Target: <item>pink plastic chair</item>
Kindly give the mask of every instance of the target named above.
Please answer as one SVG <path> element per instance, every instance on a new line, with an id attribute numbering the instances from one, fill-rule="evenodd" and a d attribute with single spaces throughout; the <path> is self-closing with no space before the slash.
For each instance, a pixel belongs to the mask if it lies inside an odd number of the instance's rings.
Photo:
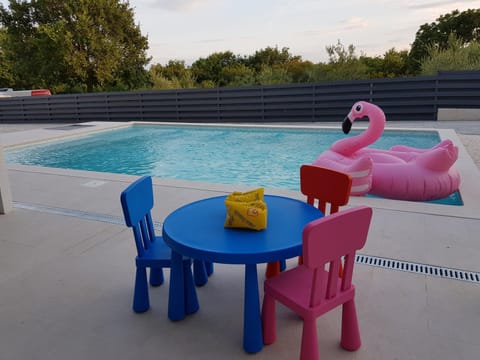
<path id="1" fill-rule="evenodd" d="M 355 257 L 355 252 L 363 247 L 366 241 L 372 215 L 372 209 L 365 206 L 359 206 L 313 221 L 306 226 L 303 232 L 303 251 L 304 263 L 290 270 L 283 272 L 264 282 L 264 295 L 262 311 L 263 338 L 264 344 L 272 344 L 276 337 L 275 300 L 279 301 L 303 318 L 303 331 L 300 356 L 301 360 L 315 360 L 319 359 L 316 318 L 342 304 L 342 317 L 341 346 L 348 350 L 356 350 L 361 346 L 361 342 L 354 300 L 355 290 L 352 279 Z M 337 276 L 343 256 L 344 272 L 342 277 Z"/>
<path id="2" fill-rule="evenodd" d="M 300 169 L 300 181 L 301 191 L 307 198 L 307 203 L 318 208 L 325 215 L 332 214 L 338 212 L 340 207 L 348 204 L 352 185 L 352 179 L 350 175 L 345 173 L 314 165 L 302 165 Z M 273 262 L 267 264 L 265 275 L 266 278 L 270 278 L 276 275 L 280 272 L 280 262 Z M 299 264 L 303 263 L 302 257 L 299 257 Z"/>

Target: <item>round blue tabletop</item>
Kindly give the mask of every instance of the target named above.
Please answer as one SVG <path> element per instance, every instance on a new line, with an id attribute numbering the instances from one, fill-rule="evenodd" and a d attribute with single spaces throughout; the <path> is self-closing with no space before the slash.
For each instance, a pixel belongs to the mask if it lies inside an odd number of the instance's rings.
<path id="1" fill-rule="evenodd" d="M 271 262 L 281 259 L 285 259 L 301 255 L 302 237 L 302 231 L 306 224 L 323 216 L 318 209 L 300 200 L 278 196 L 266 195 L 265 200 L 268 209 L 267 222 L 267 228 L 260 231 L 241 229 L 223 228 L 226 216 L 225 196 L 214 197 L 194 202 L 179 208 L 170 214 L 165 220 L 163 226 L 163 236 L 166 243 L 175 251 L 183 255 L 196 259 L 220 263 L 239 264 L 251 264 Z"/>

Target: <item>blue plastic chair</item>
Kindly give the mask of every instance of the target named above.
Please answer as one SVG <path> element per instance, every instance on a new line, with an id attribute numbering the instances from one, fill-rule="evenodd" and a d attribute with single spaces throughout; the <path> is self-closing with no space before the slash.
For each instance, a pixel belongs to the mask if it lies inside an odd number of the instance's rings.
<path id="1" fill-rule="evenodd" d="M 164 282 L 163 269 L 171 267 L 171 249 L 166 245 L 161 236 L 156 236 L 150 212 L 154 203 L 152 180 L 150 176 L 144 176 L 127 187 L 121 194 L 121 203 L 125 220 L 127 226 L 132 228 L 137 249 L 136 264 L 136 272 L 133 303 L 133 310 L 138 313 L 146 311 L 150 308 L 146 268 L 150 268 L 150 275 L 149 282 L 151 286 L 159 286 Z M 184 258 L 183 262 L 185 277 L 185 299 L 186 313 L 195 313 L 199 307 L 191 267 L 191 262 L 190 258 Z M 195 268 L 197 272 L 196 283 L 202 285 L 207 282 L 208 276 L 213 270 L 210 263 L 207 267 L 201 262 L 196 260 Z"/>

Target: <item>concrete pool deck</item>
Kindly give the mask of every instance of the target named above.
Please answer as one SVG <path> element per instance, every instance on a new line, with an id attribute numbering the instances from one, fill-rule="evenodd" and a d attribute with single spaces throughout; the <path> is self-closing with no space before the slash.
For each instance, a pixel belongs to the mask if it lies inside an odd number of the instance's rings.
<path id="1" fill-rule="evenodd" d="M 150 289 L 151 309 L 143 315 L 131 312 L 135 250 L 131 232 L 123 223 L 119 199 L 120 192 L 138 177 L 132 176 L 16 165 L 7 165 L 15 209 L 0 218 L 0 359 L 130 359 L 139 357 L 169 359 L 295 359 L 299 357 L 301 321 L 282 307 L 278 307 L 278 341 L 252 357 L 242 351 L 243 268 L 239 266 L 216 264 L 214 274 L 207 285 L 198 289 L 200 311 L 180 322 L 170 322 L 167 317 L 168 277 L 164 286 Z M 480 352 L 478 337 L 480 330 L 480 283 L 402 271 L 360 263 L 356 265 L 357 307 L 363 344 L 357 352 L 343 351 L 339 346 L 340 313 L 338 309 L 317 321 L 320 351 L 322 359 L 477 359 Z M 367 243 L 361 254 L 375 258 L 385 258 L 397 261 L 480 273 L 480 221 L 479 172 L 463 146 L 458 165 L 467 181 L 467 208 L 399 202 L 391 206 L 381 200 L 353 197 L 349 205 L 366 204 L 374 207 L 374 217 Z M 156 205 L 152 214 L 159 227 L 168 213 L 187 202 L 206 197 L 223 194 L 246 187 L 154 178 Z M 19 125 L 0 125 L 1 139 L 4 145 L 34 140 L 51 132 L 67 131 L 50 128 L 61 126 L 37 124 L 30 129 Z M 454 124 L 460 138 L 480 135 L 480 122 Z M 422 123 L 397 126 L 400 127 L 449 127 L 446 123 Z M 266 190 L 270 193 L 302 198 L 298 191 Z M 259 283 L 262 290 L 264 265 L 259 265 Z M 78 126 L 68 131 L 81 131 Z"/>

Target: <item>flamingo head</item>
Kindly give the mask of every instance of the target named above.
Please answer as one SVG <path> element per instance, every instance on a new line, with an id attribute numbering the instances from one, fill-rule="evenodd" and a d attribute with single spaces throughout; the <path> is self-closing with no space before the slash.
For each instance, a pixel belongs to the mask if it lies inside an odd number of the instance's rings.
<path id="1" fill-rule="evenodd" d="M 367 116 L 370 118 L 372 115 L 381 113 L 383 116 L 383 124 L 385 121 L 385 117 L 382 110 L 377 106 L 368 102 L 362 101 L 357 101 L 352 107 L 350 111 L 343 121 L 342 125 L 342 129 L 345 134 L 349 133 L 352 127 L 353 122 L 357 119 Z"/>

